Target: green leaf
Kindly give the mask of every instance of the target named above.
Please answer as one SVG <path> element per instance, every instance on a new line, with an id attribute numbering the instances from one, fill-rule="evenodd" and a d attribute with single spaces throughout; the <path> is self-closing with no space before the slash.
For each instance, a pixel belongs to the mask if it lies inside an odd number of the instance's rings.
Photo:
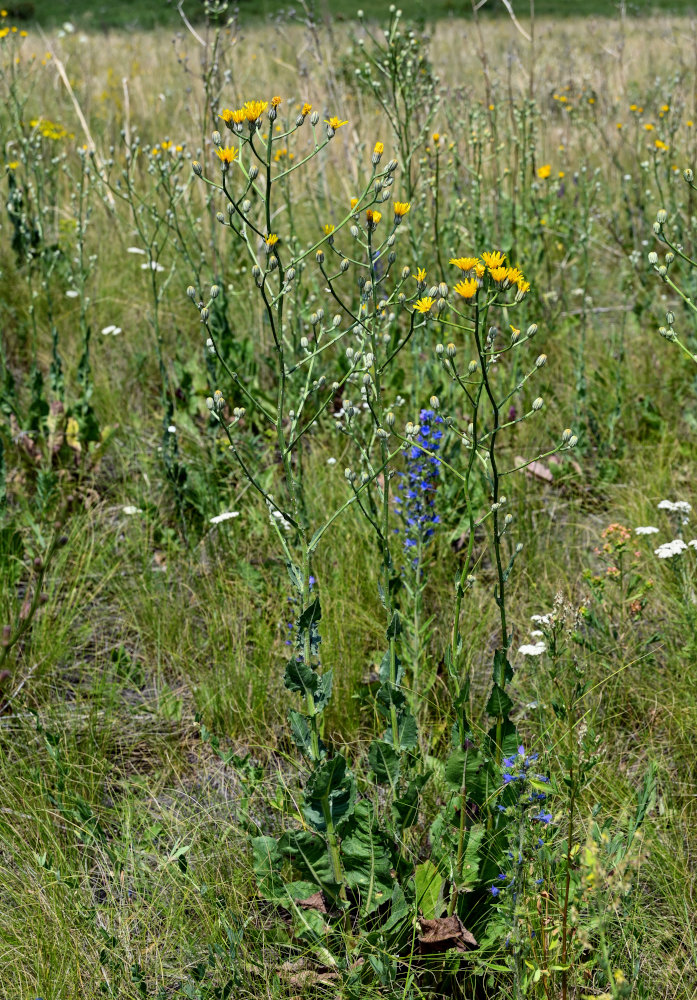
<path id="1" fill-rule="evenodd" d="M 303 660 L 293 658 L 287 662 L 284 678 L 285 687 L 289 690 L 300 692 L 306 696 L 308 692 L 314 696 L 319 682 L 319 677 L 310 665 L 306 664 Z"/>
<path id="2" fill-rule="evenodd" d="M 491 694 L 486 706 L 486 711 L 489 715 L 502 718 L 507 719 L 510 711 L 513 706 L 513 702 L 503 688 L 499 684 L 494 683 Z"/>
<path id="3" fill-rule="evenodd" d="M 386 636 L 388 640 L 394 639 L 398 639 L 402 631 L 401 621 L 400 616 L 398 611 L 394 611 L 392 618 L 386 632 Z"/>
<path id="4" fill-rule="evenodd" d="M 513 670 L 504 650 L 497 649 L 494 656 L 493 675 L 494 684 L 504 688 L 509 681 L 513 678 Z"/>
<path id="5" fill-rule="evenodd" d="M 460 889 L 474 885 L 477 881 L 480 862 L 480 850 L 486 831 L 483 824 L 475 824 L 469 830 L 464 849 L 461 879 L 458 884 Z"/>
<path id="6" fill-rule="evenodd" d="M 303 814 L 309 823 L 318 831 L 322 832 L 327 829 L 327 812 L 334 825 L 352 814 L 355 802 L 355 779 L 347 767 L 345 759 L 338 755 L 330 759 L 325 759 L 314 771 L 307 783 L 304 796 Z"/>
<path id="7" fill-rule="evenodd" d="M 259 892 L 267 900 L 273 901 L 281 897 L 284 893 L 283 884 L 279 874 L 282 862 L 282 856 L 277 842 L 274 837 L 264 836 L 252 838 L 253 860 L 253 866 Z"/>
<path id="8" fill-rule="evenodd" d="M 310 649 L 313 654 L 317 654 L 320 646 L 321 640 L 318 626 L 321 619 L 321 607 L 319 597 L 318 597 L 303 610 L 296 622 L 296 640 L 300 647 L 304 644 L 306 632 L 309 632 L 310 638 Z"/>
<path id="9" fill-rule="evenodd" d="M 430 778 L 430 771 L 419 775 L 412 780 L 402 794 L 395 797 L 392 804 L 392 816 L 399 833 L 413 825 L 418 820 L 418 807 L 421 790 Z"/>
<path id="10" fill-rule="evenodd" d="M 432 861 L 427 860 L 416 867 L 414 878 L 415 882 L 417 905 L 425 919 L 434 919 L 437 915 L 436 910 L 439 900 L 443 879 L 436 866 Z"/>
<path id="11" fill-rule="evenodd" d="M 333 671 L 329 669 L 319 676 L 318 683 L 314 694 L 315 708 L 317 712 L 321 712 L 326 708 L 331 698 L 333 686 Z"/>
<path id="12" fill-rule="evenodd" d="M 335 881 L 326 842 L 322 836 L 306 831 L 289 831 L 284 834 L 277 843 L 282 855 L 289 858 L 295 868 L 315 885 L 327 893 L 333 900 L 338 896 L 339 884 Z"/>
<path id="13" fill-rule="evenodd" d="M 379 783 L 388 783 L 394 787 L 398 779 L 400 770 L 400 756 L 391 744 L 383 740 L 374 740 L 371 744 L 368 757 L 370 766 L 375 775 L 376 779 Z"/>
<path id="14" fill-rule="evenodd" d="M 306 796 L 320 799 L 326 797 L 333 791 L 341 787 L 347 772 L 347 764 L 345 758 L 339 754 L 330 759 L 326 759 L 315 769 L 307 783 L 305 791 Z"/>
<path id="15" fill-rule="evenodd" d="M 296 710 L 291 709 L 289 712 L 289 718 L 291 726 L 291 736 L 297 748 L 309 756 L 312 746 L 311 733 L 307 717 Z"/>
<path id="16" fill-rule="evenodd" d="M 391 898 L 394 884 L 391 872 L 393 868 L 392 846 L 386 835 L 380 830 L 374 820 L 371 804 L 364 800 L 356 804 L 354 815 L 341 844 L 341 854 L 347 884 L 360 894 L 360 903 L 363 913 L 369 913 Z"/>

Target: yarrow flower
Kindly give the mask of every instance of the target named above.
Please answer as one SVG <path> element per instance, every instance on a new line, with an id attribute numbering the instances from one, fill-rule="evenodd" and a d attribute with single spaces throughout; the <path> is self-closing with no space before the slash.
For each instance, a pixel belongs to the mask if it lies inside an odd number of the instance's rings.
<path id="1" fill-rule="evenodd" d="M 688 546 L 686 544 L 683 540 L 678 538 L 661 545 L 654 551 L 657 556 L 662 559 L 671 558 L 686 551 Z"/>
<path id="2" fill-rule="evenodd" d="M 534 644 L 524 644 L 520 646 L 518 651 L 520 655 L 529 656 L 538 656 L 545 652 L 547 648 L 545 642 L 540 641 Z"/>
<path id="3" fill-rule="evenodd" d="M 239 511 L 227 511 L 212 517 L 209 520 L 211 524 L 217 524 L 222 523 L 228 520 L 233 519 L 239 516 Z"/>
<path id="4" fill-rule="evenodd" d="M 639 526 L 634 528 L 635 534 L 640 535 L 647 535 L 657 533 L 659 529 L 653 526 Z"/>
<path id="5" fill-rule="evenodd" d="M 398 487 L 399 495 L 395 503 L 397 509 L 405 524 L 404 535 L 404 549 L 412 555 L 412 568 L 418 569 L 421 551 L 431 538 L 440 519 L 435 510 L 435 502 L 441 462 L 437 455 L 443 434 L 441 428 L 443 418 L 430 409 L 421 409 L 419 417 L 419 430 L 414 443 L 406 453 L 406 472 Z"/>

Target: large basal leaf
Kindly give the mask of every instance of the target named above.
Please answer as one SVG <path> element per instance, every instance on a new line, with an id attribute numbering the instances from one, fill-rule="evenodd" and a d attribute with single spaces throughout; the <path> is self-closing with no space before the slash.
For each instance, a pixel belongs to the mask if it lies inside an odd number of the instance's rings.
<path id="1" fill-rule="evenodd" d="M 308 692 L 314 696 L 320 679 L 318 674 L 314 671 L 310 665 L 305 663 L 303 660 L 294 658 L 288 661 L 285 672 L 284 679 L 285 686 L 288 690 L 301 692 L 305 697 Z"/>
<path id="2" fill-rule="evenodd" d="M 330 759 L 326 759 L 318 765 L 308 781 L 304 791 L 303 813 L 308 822 L 318 831 L 322 832 L 327 829 L 327 812 L 334 826 L 351 815 L 355 802 L 355 779 L 347 767 L 345 760 L 340 754 Z"/>
<path id="3" fill-rule="evenodd" d="M 468 831 L 464 849 L 462 868 L 458 889 L 467 888 L 477 883 L 480 863 L 480 852 L 486 831 L 483 824 L 475 824 Z"/>
<path id="4" fill-rule="evenodd" d="M 443 879 L 436 866 L 431 860 L 427 860 L 416 867 L 414 876 L 417 906 L 424 918 L 431 920 L 440 914 L 436 912 L 439 902 Z"/>
<path id="5" fill-rule="evenodd" d="M 383 740 L 374 740 L 371 744 L 368 757 L 370 766 L 378 783 L 385 783 L 395 787 L 399 776 L 400 766 L 400 756 L 391 744 Z"/>
<path id="6" fill-rule="evenodd" d="M 421 790 L 429 779 L 430 771 L 413 779 L 401 795 L 396 796 L 392 804 L 392 815 L 397 829 L 400 833 L 405 829 L 413 825 L 417 820 L 420 795 Z"/>
<path id="7" fill-rule="evenodd" d="M 289 858 L 295 869 L 320 889 L 328 894 L 332 899 L 336 899 L 340 886 L 335 880 L 326 842 L 322 836 L 305 831 L 288 831 L 278 841 L 279 850 L 283 856 Z"/>
<path id="8" fill-rule="evenodd" d="M 391 898 L 394 884 L 392 876 L 392 845 L 384 833 L 380 831 L 374 820 L 371 804 L 364 800 L 356 804 L 354 815 L 341 844 L 341 855 L 346 881 L 351 888 L 359 892 L 361 909 L 366 913 L 371 912 Z"/>
<path id="9" fill-rule="evenodd" d="M 282 898 L 285 894 L 284 886 L 280 874 L 282 862 L 282 855 L 277 842 L 274 838 L 266 836 L 252 838 L 253 860 L 253 866 L 259 892 L 266 899 L 272 901 Z"/>

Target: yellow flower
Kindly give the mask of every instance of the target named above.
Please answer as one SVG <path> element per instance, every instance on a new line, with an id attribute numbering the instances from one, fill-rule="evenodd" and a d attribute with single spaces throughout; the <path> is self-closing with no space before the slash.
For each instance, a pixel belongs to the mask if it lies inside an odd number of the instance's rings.
<path id="1" fill-rule="evenodd" d="M 5 37 L 9 34 L 9 28 L 5 27 L 3 27 L 0 31 L 0 39 L 1 39 Z"/>
<path id="2" fill-rule="evenodd" d="M 5 164 L 7 170 L 16 170 L 19 166 L 19 161 L 11 161 Z"/>
<path id="3" fill-rule="evenodd" d="M 282 102 L 282 98 L 278 96 L 274 96 L 273 98 L 272 96 L 271 104 L 273 108 L 277 108 Z"/>
<path id="4" fill-rule="evenodd" d="M 354 197 L 353 196 L 350 200 L 351 209 L 355 209 L 358 203 L 358 199 Z"/>
<path id="5" fill-rule="evenodd" d="M 374 149 L 374 154 L 380 156 L 384 153 L 384 144 L 381 142 L 376 142 Z"/>
<path id="6" fill-rule="evenodd" d="M 486 267 L 480 260 L 475 266 L 474 270 L 475 274 L 478 279 L 482 279 L 486 272 Z"/>
<path id="7" fill-rule="evenodd" d="M 500 267 L 490 268 L 490 275 L 492 279 L 497 283 L 501 283 L 505 282 L 508 276 L 508 269 L 504 266 L 498 266 Z"/>
<path id="8" fill-rule="evenodd" d="M 237 154 L 237 149 L 230 147 L 223 148 L 218 148 L 216 152 L 221 161 L 225 164 L 229 164 L 235 161 Z"/>
<path id="9" fill-rule="evenodd" d="M 380 221 L 382 217 L 382 213 L 371 209 L 366 209 L 366 216 L 369 228 L 373 229 L 377 226 Z"/>
<path id="10" fill-rule="evenodd" d="M 404 217 L 410 210 L 410 203 L 405 203 L 394 201 L 394 211 L 395 217 L 400 219 Z"/>
<path id="11" fill-rule="evenodd" d="M 516 267 L 509 267 L 506 272 L 506 276 L 510 284 L 517 284 L 519 281 L 524 280 L 524 276 L 522 272 Z"/>
<path id="12" fill-rule="evenodd" d="M 654 125 L 650 123 L 645 123 L 643 128 L 647 131 L 651 131 L 654 129 Z"/>
<path id="13" fill-rule="evenodd" d="M 636 104 L 632 104 L 631 106 L 630 104 L 630 111 L 637 111 L 637 106 Z"/>
<path id="14" fill-rule="evenodd" d="M 482 258 L 485 264 L 490 270 L 494 268 L 501 267 L 505 262 L 505 255 L 498 251 L 493 252 L 482 252 Z"/>
<path id="15" fill-rule="evenodd" d="M 541 166 L 537 170 L 537 177 L 543 180 L 549 178 L 551 171 L 551 164 L 546 164 Z"/>
<path id="16" fill-rule="evenodd" d="M 324 232 L 326 236 L 329 236 L 334 233 L 335 228 L 334 225 L 330 224 L 325 224 L 323 228 L 324 228 Z"/>
<path id="17" fill-rule="evenodd" d="M 249 101 L 245 102 L 243 110 L 246 120 L 251 124 L 255 123 L 261 116 L 268 106 L 268 102 L 256 100 L 257 101 Z"/>
<path id="18" fill-rule="evenodd" d="M 340 121 L 335 115 L 328 120 L 324 120 L 329 127 L 335 131 L 339 128 L 348 123 L 348 121 Z"/>
<path id="19" fill-rule="evenodd" d="M 277 234 L 271 233 L 265 240 L 265 244 L 268 249 L 270 249 L 274 246 L 279 242 L 279 238 Z"/>
<path id="20" fill-rule="evenodd" d="M 301 110 L 301 114 L 304 118 L 311 112 L 312 108 L 312 104 L 304 103 Z"/>
<path id="21" fill-rule="evenodd" d="M 432 141 L 437 144 L 440 138 L 440 134 L 436 132 L 437 133 L 433 133 L 432 137 Z"/>
<path id="22" fill-rule="evenodd" d="M 617 123 L 616 128 L 619 130 L 621 130 L 623 127 L 622 123 Z"/>
<path id="23" fill-rule="evenodd" d="M 20 37 L 24 38 L 28 37 L 28 32 L 25 30 L 19 31 Z"/>
<path id="24" fill-rule="evenodd" d="M 227 125 L 232 121 L 235 113 L 230 109 L 225 108 L 218 115 Z"/>
<path id="25" fill-rule="evenodd" d="M 531 286 L 529 282 L 525 280 L 521 280 L 516 283 L 517 284 L 518 292 L 522 295 L 528 292 Z"/>
<path id="26" fill-rule="evenodd" d="M 453 258 L 449 260 L 450 265 L 454 265 L 464 272 L 470 272 L 475 268 L 478 262 L 478 259 L 474 257 L 462 257 L 460 258 Z"/>
<path id="27" fill-rule="evenodd" d="M 8 14 L 7 10 L 3 9 L 4 10 L 0 10 L 0 17 L 4 18 L 8 16 Z"/>
<path id="28" fill-rule="evenodd" d="M 469 278 L 455 284 L 454 289 L 462 298 L 469 300 L 475 296 L 479 287 L 478 281 L 474 278 Z"/>
<path id="29" fill-rule="evenodd" d="M 665 104 L 661 107 L 661 109 L 660 110 L 665 113 L 666 112 L 667 112 L 670 110 L 669 105 Z"/>
<path id="30" fill-rule="evenodd" d="M 565 175 L 565 172 L 563 171 L 559 171 L 558 173 L 558 177 L 559 179 L 563 179 Z"/>
<path id="31" fill-rule="evenodd" d="M 423 268 L 418 268 L 417 273 L 412 275 L 412 276 L 417 282 L 421 283 L 425 282 L 427 271 Z"/>
<path id="32" fill-rule="evenodd" d="M 435 301 L 431 296 L 426 296 L 418 299 L 414 306 L 414 310 L 422 314 L 428 313 L 431 309 Z"/>
<path id="33" fill-rule="evenodd" d="M 690 128 L 693 127 L 693 122 L 692 120 L 688 120 L 686 123 L 686 126 Z"/>
<path id="34" fill-rule="evenodd" d="M 654 142 L 655 148 L 658 150 L 667 150 L 670 148 L 666 143 L 659 139 L 656 139 Z"/>
<path id="35" fill-rule="evenodd" d="M 164 140 L 166 141 L 162 141 L 160 145 L 162 150 L 169 150 L 172 146 L 172 142 L 168 140 Z"/>

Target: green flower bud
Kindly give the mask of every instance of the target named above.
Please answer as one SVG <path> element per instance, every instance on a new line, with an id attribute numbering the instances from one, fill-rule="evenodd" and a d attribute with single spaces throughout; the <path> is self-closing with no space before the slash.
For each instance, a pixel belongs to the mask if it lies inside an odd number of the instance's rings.
<path id="1" fill-rule="evenodd" d="M 541 410 L 544 404 L 542 397 L 537 397 L 532 404 L 532 410 L 537 411 Z"/>
<path id="2" fill-rule="evenodd" d="M 193 161 L 192 166 L 193 171 L 196 176 L 201 177 L 203 172 L 201 163 L 198 161 Z"/>

